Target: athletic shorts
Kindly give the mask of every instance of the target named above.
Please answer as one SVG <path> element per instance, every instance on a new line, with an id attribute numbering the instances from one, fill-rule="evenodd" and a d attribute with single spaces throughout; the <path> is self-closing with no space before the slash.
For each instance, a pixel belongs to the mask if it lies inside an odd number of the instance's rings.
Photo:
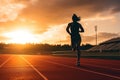
<path id="1" fill-rule="evenodd" d="M 80 35 L 74 35 L 76 36 L 71 36 L 71 47 L 74 48 L 78 46 L 76 45 L 80 45 L 81 41 L 81 39 Z"/>

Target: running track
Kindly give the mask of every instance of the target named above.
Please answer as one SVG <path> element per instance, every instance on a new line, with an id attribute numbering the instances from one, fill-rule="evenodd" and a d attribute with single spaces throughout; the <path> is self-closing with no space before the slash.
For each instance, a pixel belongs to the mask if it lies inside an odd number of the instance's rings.
<path id="1" fill-rule="evenodd" d="M 80 67 L 76 67 L 75 62 L 76 64 L 76 59 L 74 58 L 61 57 L 40 55 L 10 55 L 6 54 L 2 55 L 1 53 L 0 58 L 0 80 L 120 80 L 120 61 L 118 60 L 110 60 L 96 59 L 92 59 L 82 58 L 81 61 L 81 65 Z"/>

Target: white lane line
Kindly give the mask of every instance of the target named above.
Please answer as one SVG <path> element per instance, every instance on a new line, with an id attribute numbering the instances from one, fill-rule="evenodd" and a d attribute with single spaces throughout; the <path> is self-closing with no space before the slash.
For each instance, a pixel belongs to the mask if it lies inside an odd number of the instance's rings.
<path id="1" fill-rule="evenodd" d="M 48 78 L 46 77 L 38 70 L 28 61 L 24 58 L 25 57 L 20 56 L 23 60 L 35 70 L 44 80 L 48 80 Z"/>
<path id="2" fill-rule="evenodd" d="M 0 65 L 0 68 L 8 62 L 12 57 L 13 56 L 10 57 L 6 60 Z"/>
<path id="3" fill-rule="evenodd" d="M 111 67 L 104 66 L 100 66 L 99 64 L 99 66 L 95 65 L 93 65 L 85 63 L 81 63 L 81 64 L 91 66 L 100 68 L 104 68 L 112 70 L 120 71 L 120 69 Z"/>
<path id="4" fill-rule="evenodd" d="M 81 68 L 79 68 L 67 65 L 55 62 L 49 61 L 45 61 L 44 59 L 44 62 L 46 62 L 58 65 L 70 68 L 80 70 L 92 73 L 100 75 L 109 77 L 117 79 L 120 79 L 120 77 L 116 76 L 103 73 L 94 71 Z"/>
<path id="5" fill-rule="evenodd" d="M 120 69 L 116 68 L 108 67 L 102 66 L 98 65 L 100 66 L 88 64 L 83 63 L 83 65 L 94 66 L 92 67 L 104 68 L 112 70 L 120 71 Z"/>

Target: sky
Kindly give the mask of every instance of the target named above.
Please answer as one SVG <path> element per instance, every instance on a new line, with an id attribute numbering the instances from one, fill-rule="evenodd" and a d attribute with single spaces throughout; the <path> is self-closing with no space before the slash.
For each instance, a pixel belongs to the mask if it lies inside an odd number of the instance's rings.
<path id="1" fill-rule="evenodd" d="M 98 36 L 98 43 L 100 43 L 106 40 L 117 37 L 120 37 L 120 22 L 119 24 L 120 18 L 120 0 L 0 0 L 0 42 L 9 43 L 39 43 L 58 44 L 70 44 L 70 36 L 67 34 L 66 29 L 68 23 L 72 22 L 71 18 L 74 13 L 81 17 L 81 21 L 78 23 L 82 23 L 81 24 L 85 30 L 85 32 L 81 34 L 82 40 L 82 44 L 95 44 L 95 26 L 97 26 L 98 30 L 97 32 Z"/>

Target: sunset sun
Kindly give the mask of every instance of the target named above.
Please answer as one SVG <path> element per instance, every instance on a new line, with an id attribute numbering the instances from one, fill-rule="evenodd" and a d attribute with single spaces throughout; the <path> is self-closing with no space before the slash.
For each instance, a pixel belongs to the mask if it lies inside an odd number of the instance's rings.
<path id="1" fill-rule="evenodd" d="M 35 37 L 32 33 L 29 32 L 31 31 L 25 30 L 17 30 L 3 34 L 7 37 L 11 39 L 7 42 L 10 43 L 18 43 L 22 44 L 29 43 L 36 43 L 37 41 Z"/>

